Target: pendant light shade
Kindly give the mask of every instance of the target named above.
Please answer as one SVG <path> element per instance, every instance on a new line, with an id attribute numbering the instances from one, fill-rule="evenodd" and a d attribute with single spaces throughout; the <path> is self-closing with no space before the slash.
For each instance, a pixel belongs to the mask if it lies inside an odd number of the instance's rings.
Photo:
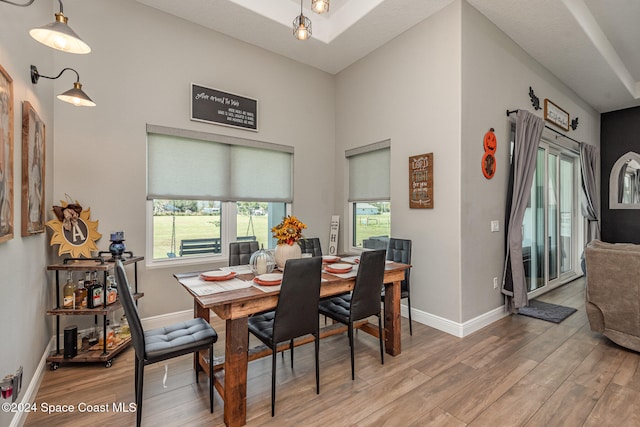
<path id="1" fill-rule="evenodd" d="M 76 74 L 77 78 L 73 85 L 73 88 L 57 96 L 58 99 L 72 104 L 76 106 L 88 106 L 92 107 L 97 105 L 92 100 L 82 89 L 82 85 L 79 80 L 79 75 L 76 70 L 69 68 L 65 68 L 55 77 L 44 76 L 39 73 L 36 66 L 31 65 L 30 70 L 32 83 L 37 85 L 39 78 L 58 79 L 64 72 L 68 70 L 72 71 Z"/>
<path id="2" fill-rule="evenodd" d="M 72 104 L 76 106 L 97 106 L 86 93 L 81 89 L 83 85 L 79 82 L 74 82 L 73 88 L 68 90 L 61 94 L 57 95 L 57 98 L 61 100 Z"/>
<path id="3" fill-rule="evenodd" d="M 302 8 L 302 0 L 301 0 L 300 15 L 295 18 L 293 22 L 293 34 L 296 39 L 301 40 L 307 40 L 312 35 L 311 20 L 303 15 Z"/>
<path id="4" fill-rule="evenodd" d="M 30 30 L 30 34 L 34 39 L 43 44 L 52 48 L 70 53 L 83 54 L 89 53 L 92 49 L 67 25 L 68 19 L 63 13 L 63 5 L 61 0 L 58 0 L 60 7 L 60 12 L 55 14 L 55 21 L 49 24 L 39 27 Z M 25 3 L 18 3 L 7 0 L 0 0 L 1 2 L 21 7 L 26 7 L 32 5 L 35 0 L 29 0 Z"/>
<path id="5" fill-rule="evenodd" d="M 36 40 L 43 44 L 52 48 L 66 52 L 80 54 L 85 54 L 91 52 L 91 48 L 67 25 L 68 19 L 62 12 L 55 14 L 55 21 L 51 23 L 30 30 L 30 35 Z"/>
<path id="6" fill-rule="evenodd" d="M 325 13 L 329 11 L 330 1 L 331 0 L 312 0 L 312 4 L 311 9 L 312 7 L 313 12 L 320 14 Z"/>

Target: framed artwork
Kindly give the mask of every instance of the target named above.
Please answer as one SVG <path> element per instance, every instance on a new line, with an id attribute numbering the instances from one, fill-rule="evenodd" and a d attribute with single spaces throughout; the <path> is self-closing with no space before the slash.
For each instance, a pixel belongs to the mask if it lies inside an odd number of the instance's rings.
<path id="1" fill-rule="evenodd" d="M 570 121 L 570 117 L 569 113 L 564 110 L 554 103 L 548 99 L 544 99 L 544 119 L 549 122 L 561 128 L 566 131 L 569 131 Z"/>
<path id="2" fill-rule="evenodd" d="M 44 232 L 45 226 L 44 206 L 45 192 L 45 124 L 39 117 L 36 111 L 28 101 L 24 101 L 22 116 L 22 200 L 21 233 L 23 237 Z"/>
<path id="3" fill-rule="evenodd" d="M 433 167 L 433 153 L 428 153 L 409 157 L 409 208 L 423 208 L 431 209 L 434 207 Z"/>
<path id="4" fill-rule="evenodd" d="M 3 67 L 0 65 L 0 242 L 4 242 L 13 238 L 14 231 L 13 228 L 13 92 L 12 79 Z"/>

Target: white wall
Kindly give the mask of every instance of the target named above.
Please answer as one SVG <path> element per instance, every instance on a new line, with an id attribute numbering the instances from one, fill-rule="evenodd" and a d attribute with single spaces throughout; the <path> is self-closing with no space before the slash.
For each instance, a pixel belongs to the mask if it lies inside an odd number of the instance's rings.
<path id="1" fill-rule="evenodd" d="M 64 10 L 80 28 L 75 29 L 94 49 L 88 56 L 56 59 L 56 68 L 72 66 L 79 71 L 84 90 L 97 103 L 97 107 L 80 109 L 61 102 L 55 102 L 56 134 L 54 200 L 64 198 L 65 192 L 91 209 L 91 218 L 99 220 L 99 231 L 104 235 L 98 243 L 100 250 L 107 250 L 110 231 L 124 230 L 128 250 L 144 256 L 147 233 L 146 208 L 146 123 L 227 135 L 295 146 L 294 185 L 294 213 L 308 224 L 308 236 L 319 236 L 326 247 L 333 205 L 332 192 L 334 185 L 334 88 L 332 76 L 320 71 L 131 1 L 120 0 L 100 1 L 67 0 Z M 191 82 L 258 99 L 259 133 L 190 121 L 189 93 Z M 176 272 L 210 268 L 207 264 L 184 267 L 148 269 L 139 264 L 139 278 L 145 297 L 138 302 L 143 317 L 162 314 L 192 308 L 192 300 L 171 275 Z M 56 91 L 61 92 L 68 88 L 70 80 L 56 81 Z M 260 180 L 260 170 L 248 171 Z"/>
<path id="2" fill-rule="evenodd" d="M 22 365 L 24 369 L 22 398 L 51 335 L 50 321 L 44 313 L 51 306 L 53 294 L 45 269 L 51 258 L 51 252 L 48 245 L 48 235 L 44 233 L 21 238 L 22 128 L 22 102 L 28 100 L 46 125 L 46 145 L 45 206 L 50 206 L 52 198 L 52 156 L 54 145 L 54 134 L 52 89 L 46 80 L 35 86 L 31 84 L 29 66 L 35 64 L 44 74 L 51 69 L 54 56 L 67 54 L 55 51 L 38 43 L 28 35 L 29 29 L 49 23 L 54 19 L 51 5 L 46 2 L 37 2 L 27 9 L 0 3 L 0 63 L 13 80 L 13 104 L 14 116 L 13 191 L 14 239 L 0 244 L 0 348 L 2 352 L 0 359 L 0 378 L 15 373 L 17 368 Z M 2 411 L 0 415 L 0 426 L 9 425 L 13 414 Z"/>
<path id="3" fill-rule="evenodd" d="M 461 321 L 465 322 L 502 305 L 503 299 L 499 289 L 493 290 L 493 277 L 498 277 L 501 282 L 505 255 L 504 234 L 505 206 L 509 167 L 509 150 L 510 120 L 506 116 L 506 109 L 527 109 L 542 117 L 542 110 L 534 111 L 528 94 L 530 85 L 543 103 L 544 98 L 548 98 L 570 113 L 571 118 L 579 117 L 579 125 L 577 129 L 568 133 L 572 138 L 598 145 L 600 137 L 600 116 L 549 72 L 535 61 L 485 17 L 467 3 L 462 2 L 462 21 L 462 175 L 462 217 L 460 228 L 462 255 L 461 273 L 462 293 Z M 494 128 L 498 144 L 496 155 L 497 165 L 495 176 L 490 180 L 485 179 L 481 171 L 481 159 L 484 152 L 483 136 L 490 128 Z M 497 233 L 490 232 L 490 220 L 500 220 L 501 231 Z"/>
<path id="4" fill-rule="evenodd" d="M 336 82 L 336 164 L 345 165 L 344 152 L 348 149 L 387 139 L 391 139 L 391 179 L 392 233 L 394 237 L 412 239 L 412 307 L 447 319 L 458 320 L 460 316 L 460 111 L 460 53 L 460 3 L 456 2 L 391 41 L 337 75 Z M 434 158 L 434 209 L 408 209 L 408 156 L 433 152 Z M 348 218 L 346 182 L 342 169 L 338 168 L 335 200 L 336 208 L 344 218 Z M 344 243 L 349 237 L 345 223 L 341 237 Z"/>

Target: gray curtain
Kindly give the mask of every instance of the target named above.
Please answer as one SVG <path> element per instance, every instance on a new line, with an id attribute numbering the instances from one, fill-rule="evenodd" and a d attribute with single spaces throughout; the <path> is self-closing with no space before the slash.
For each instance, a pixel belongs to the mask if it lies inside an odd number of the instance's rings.
<path id="1" fill-rule="evenodd" d="M 528 204 L 531 192 L 531 187 L 536 166 L 537 151 L 544 126 L 543 120 L 526 110 L 519 110 L 517 114 L 514 150 L 513 155 L 513 187 L 510 202 L 510 209 L 507 214 L 508 220 L 507 228 L 506 255 L 502 292 L 506 297 L 506 306 L 507 310 L 514 312 L 521 307 L 527 306 L 528 302 L 527 291 L 523 261 L 522 240 L 523 240 L 522 229 L 524 215 Z"/>
<path id="2" fill-rule="evenodd" d="M 600 238 L 599 213 L 597 186 L 597 169 L 599 161 L 599 151 L 597 147 L 583 142 L 580 146 L 580 156 L 582 179 L 582 214 L 588 221 L 587 234 L 585 244 L 588 244 L 591 240 Z"/>

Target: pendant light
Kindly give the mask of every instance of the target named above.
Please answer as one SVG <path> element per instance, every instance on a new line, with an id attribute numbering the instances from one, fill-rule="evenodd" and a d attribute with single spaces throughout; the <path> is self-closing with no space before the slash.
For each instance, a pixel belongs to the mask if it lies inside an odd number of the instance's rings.
<path id="1" fill-rule="evenodd" d="M 312 7 L 313 12 L 320 14 L 325 13 L 329 11 L 330 1 L 331 0 L 312 0 L 312 4 L 311 9 Z"/>
<path id="2" fill-rule="evenodd" d="M 72 104 L 75 106 L 88 106 L 92 107 L 96 105 L 86 93 L 82 89 L 82 85 L 79 80 L 79 75 L 76 70 L 69 68 L 65 68 L 55 77 L 44 76 L 39 73 L 36 66 L 31 65 L 30 70 L 32 83 L 37 85 L 39 78 L 58 79 L 65 71 L 69 70 L 75 73 L 77 78 L 73 85 L 73 88 L 57 96 L 58 99 Z"/>
<path id="3" fill-rule="evenodd" d="M 293 22 L 293 34 L 296 39 L 301 40 L 306 40 L 312 35 L 311 20 L 303 15 L 302 8 L 302 0 L 301 1 L 301 10 L 300 15 L 295 18 Z"/>
<path id="4" fill-rule="evenodd" d="M 68 19 L 63 13 L 63 5 L 61 0 L 58 0 L 60 7 L 60 12 L 55 14 L 55 21 L 46 25 L 32 29 L 29 32 L 34 39 L 43 44 L 55 49 L 70 53 L 83 54 L 89 53 L 92 49 L 67 25 Z M 22 7 L 30 6 L 35 0 L 30 0 L 26 3 L 22 4 L 7 0 L 0 0 L 5 3 Z"/>

